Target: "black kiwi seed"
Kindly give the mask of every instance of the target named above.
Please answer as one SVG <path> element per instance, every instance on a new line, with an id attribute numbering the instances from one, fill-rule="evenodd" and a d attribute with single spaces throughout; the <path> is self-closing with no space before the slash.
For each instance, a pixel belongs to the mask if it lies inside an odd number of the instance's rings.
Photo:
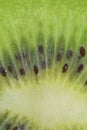
<path id="1" fill-rule="evenodd" d="M 85 84 L 87 87 L 87 81 L 86 79 Z"/>
<path id="2" fill-rule="evenodd" d="M 72 50 L 68 50 L 66 56 L 69 60 L 71 58 L 73 54 Z"/>
<path id="3" fill-rule="evenodd" d="M 68 64 L 64 64 L 62 71 L 64 74 L 68 69 Z"/>
<path id="4" fill-rule="evenodd" d="M 14 127 L 13 130 L 18 130 L 18 127 Z"/>
<path id="5" fill-rule="evenodd" d="M 78 74 L 79 73 L 83 70 L 84 66 L 83 64 L 80 64 L 77 69 Z"/>
<path id="6" fill-rule="evenodd" d="M 2 76 L 6 77 L 6 72 L 4 67 L 1 67 L 0 70 L 0 74 L 1 72 Z"/>
<path id="7" fill-rule="evenodd" d="M 44 50 L 42 45 L 39 45 L 38 50 L 40 54 L 43 54 Z"/>
<path id="8" fill-rule="evenodd" d="M 85 49 L 82 45 L 80 48 L 80 54 L 83 58 L 85 55 Z"/>
<path id="9" fill-rule="evenodd" d="M 8 70 L 11 74 L 13 72 L 13 68 L 10 64 L 8 67 Z"/>
<path id="10" fill-rule="evenodd" d="M 39 70 L 37 66 L 35 64 L 34 69 L 34 73 L 37 75 L 39 72 Z"/>
<path id="11" fill-rule="evenodd" d="M 20 73 L 21 75 L 25 75 L 25 70 L 22 68 L 20 68 Z"/>
<path id="12" fill-rule="evenodd" d="M 61 53 L 57 53 L 56 60 L 59 61 L 61 60 L 62 56 L 62 54 Z"/>

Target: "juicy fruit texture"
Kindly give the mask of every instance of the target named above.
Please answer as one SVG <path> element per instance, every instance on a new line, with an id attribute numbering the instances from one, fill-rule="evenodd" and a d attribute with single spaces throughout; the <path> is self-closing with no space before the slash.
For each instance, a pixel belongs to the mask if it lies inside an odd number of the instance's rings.
<path id="1" fill-rule="evenodd" d="M 87 46 L 87 8 L 87 2 L 84 0 L 82 2 L 78 0 L 74 1 L 57 0 L 51 1 L 47 0 L 41 1 L 37 0 L 27 1 L 23 0 L 22 2 L 19 0 L 13 1 L 9 1 L 1 2 L 0 7 L 0 37 L 0 99 L 0 130 L 63 130 L 81 130 L 87 129 L 87 86 L 87 71 L 86 67 L 87 63 L 87 52 L 86 54 Z"/>

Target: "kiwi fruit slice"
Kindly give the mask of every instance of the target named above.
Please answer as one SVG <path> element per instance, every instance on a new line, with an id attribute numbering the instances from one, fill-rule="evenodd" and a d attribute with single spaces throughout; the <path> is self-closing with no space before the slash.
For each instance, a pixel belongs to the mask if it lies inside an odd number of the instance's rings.
<path id="1" fill-rule="evenodd" d="M 71 0 L 25 0 L 14 0 L 16 1 L 9 0 L 0 1 L 0 130 L 87 130 L 87 66 L 87 30 L 87 0 L 80 1 L 82 0 L 69 1 Z"/>

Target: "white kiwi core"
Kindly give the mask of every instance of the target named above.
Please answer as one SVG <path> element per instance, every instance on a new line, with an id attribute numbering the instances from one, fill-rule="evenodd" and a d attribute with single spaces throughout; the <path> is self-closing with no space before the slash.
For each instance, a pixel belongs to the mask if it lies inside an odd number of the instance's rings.
<path id="1" fill-rule="evenodd" d="M 85 123 L 86 125 L 87 117 L 87 109 L 86 96 L 84 92 L 83 92 L 79 89 L 75 89 L 79 86 L 72 87 L 72 81 L 71 83 L 67 77 L 65 81 L 62 80 L 61 75 L 58 81 L 58 78 L 54 79 L 50 74 L 49 77 L 44 77 L 44 80 L 43 78 L 38 76 L 38 79 L 32 79 L 21 81 L 21 84 L 15 81 L 13 83 L 13 88 L 6 87 L 1 97 L 0 106 L 0 112 L 6 111 L 7 110 L 11 111 L 14 115 L 17 114 L 21 117 L 27 117 L 27 119 L 35 121 L 41 128 L 42 129 L 48 128 L 51 129 L 57 129 L 57 127 L 66 127 L 66 125 L 70 126 L 74 124 L 76 125 L 79 124 L 84 126 Z"/>

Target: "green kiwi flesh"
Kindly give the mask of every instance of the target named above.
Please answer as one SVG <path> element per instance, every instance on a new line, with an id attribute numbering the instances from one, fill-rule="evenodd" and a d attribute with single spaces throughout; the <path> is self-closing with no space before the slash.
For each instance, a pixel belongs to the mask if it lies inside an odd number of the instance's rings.
<path id="1" fill-rule="evenodd" d="M 5 0 L 0 3 L 0 53 L 0 130 L 87 130 L 87 67 L 87 30 L 87 4 L 86 0 L 81 1 L 77 0 L 73 1 L 67 0 L 56 0 L 52 1 L 46 0 L 33 0 L 27 1 L 23 0 L 7 1 Z"/>

